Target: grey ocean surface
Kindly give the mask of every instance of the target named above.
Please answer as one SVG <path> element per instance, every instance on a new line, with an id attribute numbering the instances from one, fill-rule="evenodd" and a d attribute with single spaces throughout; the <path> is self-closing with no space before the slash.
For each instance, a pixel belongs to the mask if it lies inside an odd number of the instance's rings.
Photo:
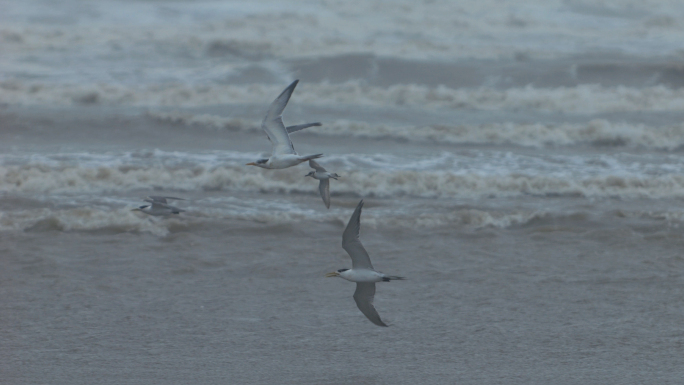
<path id="1" fill-rule="evenodd" d="M 680 384 L 684 375 L 684 255 L 684 55 L 684 3 L 654 1 L 624 2 L 564 1 L 378 1 L 279 2 L 111 0 L 0 1 L 0 384 Z M 266 155 L 271 147 L 259 124 L 270 102 L 294 79 L 301 79 L 283 116 L 286 126 L 316 121 L 324 124 L 291 135 L 298 153 L 325 153 L 319 164 L 342 177 L 331 182 L 331 208 L 326 210 L 306 164 L 283 170 L 264 170 L 244 165 Z M 375 327 L 355 308 L 353 283 L 324 277 L 325 273 L 352 265 L 341 245 L 342 230 L 360 199 L 365 201 L 360 236 L 377 270 L 408 280 L 378 284 L 374 305 L 389 328 Z M 178 196 L 182 215 L 154 219 L 132 211 L 148 195 Z"/>

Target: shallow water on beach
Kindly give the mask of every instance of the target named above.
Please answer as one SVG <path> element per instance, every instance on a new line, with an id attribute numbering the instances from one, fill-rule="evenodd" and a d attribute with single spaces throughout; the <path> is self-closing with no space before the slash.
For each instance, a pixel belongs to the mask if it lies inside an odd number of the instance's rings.
<path id="1" fill-rule="evenodd" d="M 676 2 L 499 1 L 353 2 L 115 1 L 0 1 L 0 296 L 0 382 L 72 384 L 225 383 L 357 384 L 361 383 L 484 384 L 517 383 L 678 383 L 682 377 L 682 290 L 684 203 L 684 73 L 682 69 L 683 5 Z M 323 124 L 291 135 L 299 154 L 324 153 L 319 163 L 342 178 L 331 181 L 331 208 L 327 211 L 306 165 L 274 171 L 244 165 L 268 154 L 270 146 L 259 124 L 269 104 L 293 79 L 301 79 L 284 114 L 285 125 L 319 121 Z M 351 282 L 324 278 L 324 273 L 351 265 L 341 246 L 341 233 L 360 198 L 365 200 L 360 236 L 378 270 L 409 279 L 378 286 L 375 304 L 388 329 L 374 326 L 355 307 Z M 178 196 L 182 215 L 154 219 L 132 211 L 148 195 Z"/>

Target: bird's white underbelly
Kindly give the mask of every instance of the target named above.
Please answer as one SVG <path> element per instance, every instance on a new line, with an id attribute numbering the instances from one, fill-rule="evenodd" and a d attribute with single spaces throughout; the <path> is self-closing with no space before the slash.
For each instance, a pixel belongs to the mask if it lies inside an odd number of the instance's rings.
<path id="1" fill-rule="evenodd" d="M 357 270 L 351 269 L 340 273 L 340 277 L 353 282 L 378 282 L 382 281 L 383 276 L 382 274 L 372 270 Z"/>
<path id="2" fill-rule="evenodd" d="M 323 180 L 330 179 L 331 177 L 330 173 L 328 172 L 316 172 L 312 175 L 315 179 L 319 180 Z"/>
<path id="3" fill-rule="evenodd" d="M 279 169 L 291 167 L 296 165 L 302 163 L 299 155 L 291 154 L 286 154 L 280 155 L 270 157 L 268 162 L 269 168 L 275 169 Z"/>
<path id="4" fill-rule="evenodd" d="M 156 216 L 163 216 L 170 215 L 173 213 L 169 210 L 145 210 L 141 211 L 149 215 Z"/>

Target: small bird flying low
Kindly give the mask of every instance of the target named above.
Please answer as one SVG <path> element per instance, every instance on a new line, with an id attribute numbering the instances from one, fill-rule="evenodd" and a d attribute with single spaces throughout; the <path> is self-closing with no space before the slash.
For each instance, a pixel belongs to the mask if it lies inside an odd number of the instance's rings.
<path id="1" fill-rule="evenodd" d="M 271 157 L 262 159 L 246 164 L 268 169 L 281 169 L 291 167 L 312 159 L 320 158 L 324 154 L 316 154 L 300 156 L 296 152 L 289 136 L 289 132 L 293 132 L 318 124 L 305 124 L 297 126 L 285 127 L 282 119 L 282 114 L 294 90 L 298 83 L 296 79 L 274 100 L 266 114 L 262 123 L 263 128 L 272 144 Z"/>
<path id="2" fill-rule="evenodd" d="M 336 180 L 340 176 L 335 173 L 328 172 L 314 160 L 309 160 L 309 166 L 315 169 L 315 171 L 312 171 L 305 175 L 305 177 L 311 177 L 319 180 L 319 191 L 322 198 L 328 210 L 330 206 L 330 200 L 329 179 L 331 178 Z"/>
<path id="3" fill-rule="evenodd" d="M 374 324 L 380 326 L 388 326 L 382 321 L 373 304 L 373 301 L 376 289 L 375 282 L 388 282 L 392 280 L 401 280 L 405 279 L 404 277 L 390 276 L 374 270 L 367 252 L 359 240 L 360 222 L 360 216 L 364 202 L 361 200 L 350 219 L 342 237 L 342 247 L 348 253 L 352 260 L 352 269 L 342 269 L 326 274 L 326 277 L 340 277 L 352 282 L 356 282 L 357 286 L 353 297 L 360 311 Z"/>
<path id="4" fill-rule="evenodd" d="M 168 204 L 167 200 L 186 200 L 182 198 L 171 197 L 155 196 L 149 196 L 143 200 L 152 204 L 150 205 L 144 205 L 130 211 L 139 211 L 149 215 L 156 216 L 166 216 L 179 213 L 185 211 L 176 207 L 172 206 Z"/>

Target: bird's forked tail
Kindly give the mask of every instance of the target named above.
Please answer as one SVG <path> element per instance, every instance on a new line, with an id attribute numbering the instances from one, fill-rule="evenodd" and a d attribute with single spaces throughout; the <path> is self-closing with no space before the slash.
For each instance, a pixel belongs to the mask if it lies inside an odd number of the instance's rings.
<path id="1" fill-rule="evenodd" d="M 407 279 L 405 277 L 395 276 L 387 276 L 383 277 L 383 279 L 384 282 L 388 282 L 392 280 L 403 280 Z"/>
<path id="2" fill-rule="evenodd" d="M 313 159 L 317 159 L 323 156 L 323 154 L 316 154 L 312 155 L 307 155 L 300 157 L 300 161 L 303 162 L 308 161 Z"/>

